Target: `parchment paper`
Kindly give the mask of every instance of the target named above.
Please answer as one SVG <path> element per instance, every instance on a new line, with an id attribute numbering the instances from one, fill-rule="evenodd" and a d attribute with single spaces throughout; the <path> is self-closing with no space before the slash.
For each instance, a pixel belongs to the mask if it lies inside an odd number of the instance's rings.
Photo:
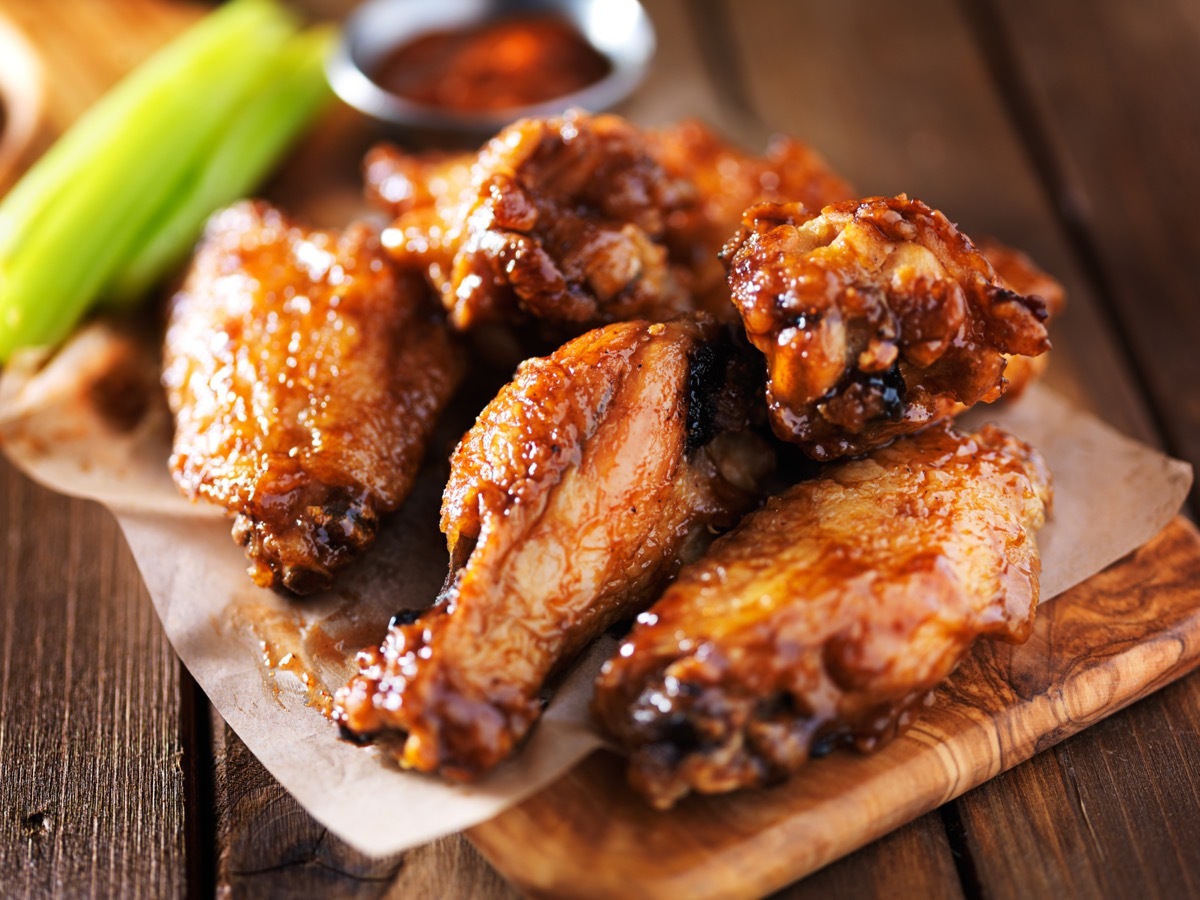
<path id="1" fill-rule="evenodd" d="M 478 785 L 457 786 L 399 769 L 375 750 L 345 743 L 320 710 L 352 671 L 355 651 L 380 639 L 392 612 L 430 603 L 445 575 L 446 551 L 436 523 L 448 452 L 470 419 L 448 422 L 413 495 L 360 564 L 331 593 L 298 602 L 252 586 L 221 511 L 187 502 L 177 492 L 166 470 L 170 429 L 156 384 L 157 365 L 141 340 L 100 325 L 84 331 L 47 366 L 29 358 L 13 362 L 0 381 L 0 439 L 9 458 L 34 479 L 60 492 L 97 500 L 112 510 L 123 528 L 168 637 L 217 710 L 273 775 L 323 824 L 364 853 L 386 855 L 483 821 L 550 783 L 603 742 L 590 725 L 586 710 L 594 674 L 615 645 L 603 638 L 564 680 L 532 737 L 516 757 Z M 995 421 L 1041 450 L 1054 476 L 1055 499 L 1052 519 L 1038 537 L 1043 559 L 1042 601 L 1082 581 L 1152 538 L 1177 512 L 1191 483 L 1191 468 L 1121 435 L 1036 385 L 1019 401 L 971 412 L 969 423 Z"/>

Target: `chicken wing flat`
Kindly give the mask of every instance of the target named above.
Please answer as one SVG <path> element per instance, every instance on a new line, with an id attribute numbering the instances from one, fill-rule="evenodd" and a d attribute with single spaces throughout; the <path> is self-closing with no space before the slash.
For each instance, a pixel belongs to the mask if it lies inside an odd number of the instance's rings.
<path id="1" fill-rule="evenodd" d="M 192 499 L 203 497 L 234 513 L 233 537 L 246 551 L 255 583 L 305 593 L 328 586 L 332 575 L 374 539 L 380 515 L 396 508 L 409 493 L 436 418 L 461 376 L 461 361 L 422 280 L 397 273 L 366 227 L 355 227 L 343 234 L 300 229 L 267 204 L 240 203 L 214 216 L 181 291 L 173 298 L 165 344 L 164 381 L 176 425 L 171 470 L 182 491 Z"/>
<path id="2" fill-rule="evenodd" d="M 717 252 L 739 223 L 742 210 L 755 200 L 789 198 L 822 205 L 849 196 L 849 189 L 814 153 L 796 141 L 776 140 L 763 158 L 751 157 L 726 144 L 697 122 L 646 132 L 615 116 L 572 113 L 560 118 L 522 120 L 505 129 L 475 156 L 412 157 L 385 146 L 372 151 L 366 163 L 368 195 L 398 218 L 383 240 L 399 263 L 428 272 L 458 329 L 525 316 L 580 329 L 639 317 L 660 320 L 697 308 L 728 320 L 732 314 Z"/>
<path id="3" fill-rule="evenodd" d="M 975 435 L 957 434 L 945 422 L 856 461 L 842 463 L 772 499 L 714 545 L 706 557 L 684 568 L 667 592 L 645 613 L 599 678 L 593 709 L 601 724 L 630 752 L 630 783 L 658 807 L 668 807 L 690 790 L 713 793 L 775 781 L 804 764 L 812 753 L 844 741 L 869 751 L 907 725 L 913 709 L 949 674 L 980 635 L 1021 642 L 1030 632 L 1038 599 L 1040 563 L 1033 535 L 1043 522 L 1050 495 L 1049 476 L 1036 452 L 991 425 Z"/>
<path id="4" fill-rule="evenodd" d="M 779 437 L 796 443 L 812 458 L 823 461 L 863 453 L 972 405 L 997 399 L 1003 393 L 1006 355 L 1036 356 L 1049 349 L 1044 299 L 1014 292 L 1003 285 L 984 256 L 940 213 L 902 195 L 832 204 L 816 214 L 801 205 L 760 204 L 746 211 L 743 229 L 723 248 L 732 295 L 751 340 L 766 356 L 769 374 L 767 394 L 773 428 Z"/>
<path id="5" fill-rule="evenodd" d="M 994 239 L 982 238 L 977 243 L 978 250 L 987 258 L 1001 284 L 1006 288 L 1018 294 L 1038 297 L 1045 303 L 1047 327 L 1062 312 L 1066 304 L 1066 296 L 1062 284 L 1040 268 L 1025 254 Z M 1006 385 L 1004 394 L 1007 399 L 1015 398 L 1031 383 L 1041 377 L 1048 365 L 1050 354 L 1044 353 L 1038 356 L 1008 356 L 1004 374 Z"/>
<path id="6" fill-rule="evenodd" d="M 639 610 L 685 560 L 707 545 L 710 529 L 730 527 L 757 499 L 772 458 L 763 441 L 741 431 L 756 394 L 750 367 L 715 338 L 710 324 L 688 320 L 664 324 L 622 322 L 584 334 L 550 356 L 527 361 L 481 415 L 456 450 L 442 508 L 442 528 L 450 545 L 452 577 L 439 603 L 421 615 L 397 615 L 382 646 L 359 654 L 360 674 L 338 693 L 335 717 L 350 736 L 383 739 L 404 766 L 466 781 L 488 771 L 511 752 L 541 713 L 540 694 L 549 677 L 610 624 Z"/>

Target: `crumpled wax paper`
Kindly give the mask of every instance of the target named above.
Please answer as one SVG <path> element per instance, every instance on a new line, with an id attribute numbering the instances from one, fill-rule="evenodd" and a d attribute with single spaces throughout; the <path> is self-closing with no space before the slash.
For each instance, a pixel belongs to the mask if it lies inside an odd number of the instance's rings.
<path id="1" fill-rule="evenodd" d="M 312 815 L 353 846 L 371 855 L 386 855 L 484 821 L 549 784 L 604 742 L 590 723 L 587 707 L 594 675 L 615 644 L 605 637 L 567 675 L 534 732 L 518 755 L 478 784 L 460 786 L 399 769 L 385 755 L 344 742 L 323 713 L 331 693 L 352 674 L 356 650 L 381 640 L 392 612 L 431 603 L 444 577 L 448 557 L 436 522 L 449 451 L 471 418 L 446 426 L 412 496 L 384 528 L 376 545 L 327 594 L 293 601 L 253 586 L 222 510 L 182 499 L 168 474 L 169 422 L 157 385 L 157 365 L 144 340 L 100 324 L 84 331 L 49 363 L 28 359 L 11 364 L 0 382 L 0 437 L 8 457 L 31 477 L 56 491 L 100 501 L 120 522 L 174 649 L 223 717 L 268 769 Z M 1054 476 L 1053 517 L 1037 538 L 1043 557 L 1042 600 L 1048 600 L 1147 542 L 1178 512 L 1191 482 L 1191 468 L 1121 435 L 1037 385 L 1018 400 L 971 412 L 971 423 L 996 422 L 1041 450 Z"/>

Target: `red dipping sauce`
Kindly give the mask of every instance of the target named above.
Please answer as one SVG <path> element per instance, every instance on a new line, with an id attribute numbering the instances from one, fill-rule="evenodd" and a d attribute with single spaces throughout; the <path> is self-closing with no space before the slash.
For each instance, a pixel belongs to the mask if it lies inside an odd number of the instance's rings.
<path id="1" fill-rule="evenodd" d="M 595 49 L 570 22 L 554 16 L 527 16 L 499 20 L 468 29 L 427 33 L 397 48 L 383 60 L 371 77 L 383 88 L 409 101 L 460 112 L 491 112 L 543 103 L 582 89 L 603 79 L 613 70 L 611 62 Z"/>

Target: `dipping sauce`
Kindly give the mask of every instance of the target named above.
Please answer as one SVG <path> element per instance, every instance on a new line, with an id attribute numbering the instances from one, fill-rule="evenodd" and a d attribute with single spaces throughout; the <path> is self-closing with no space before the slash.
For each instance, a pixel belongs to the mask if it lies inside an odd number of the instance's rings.
<path id="1" fill-rule="evenodd" d="M 595 49 L 570 22 L 554 16 L 527 16 L 499 20 L 469 29 L 431 32 L 400 46 L 385 58 L 371 78 L 383 88 L 410 101 L 460 112 L 496 111 L 542 103 L 580 90 L 606 77 L 613 70 L 610 61 Z"/>

